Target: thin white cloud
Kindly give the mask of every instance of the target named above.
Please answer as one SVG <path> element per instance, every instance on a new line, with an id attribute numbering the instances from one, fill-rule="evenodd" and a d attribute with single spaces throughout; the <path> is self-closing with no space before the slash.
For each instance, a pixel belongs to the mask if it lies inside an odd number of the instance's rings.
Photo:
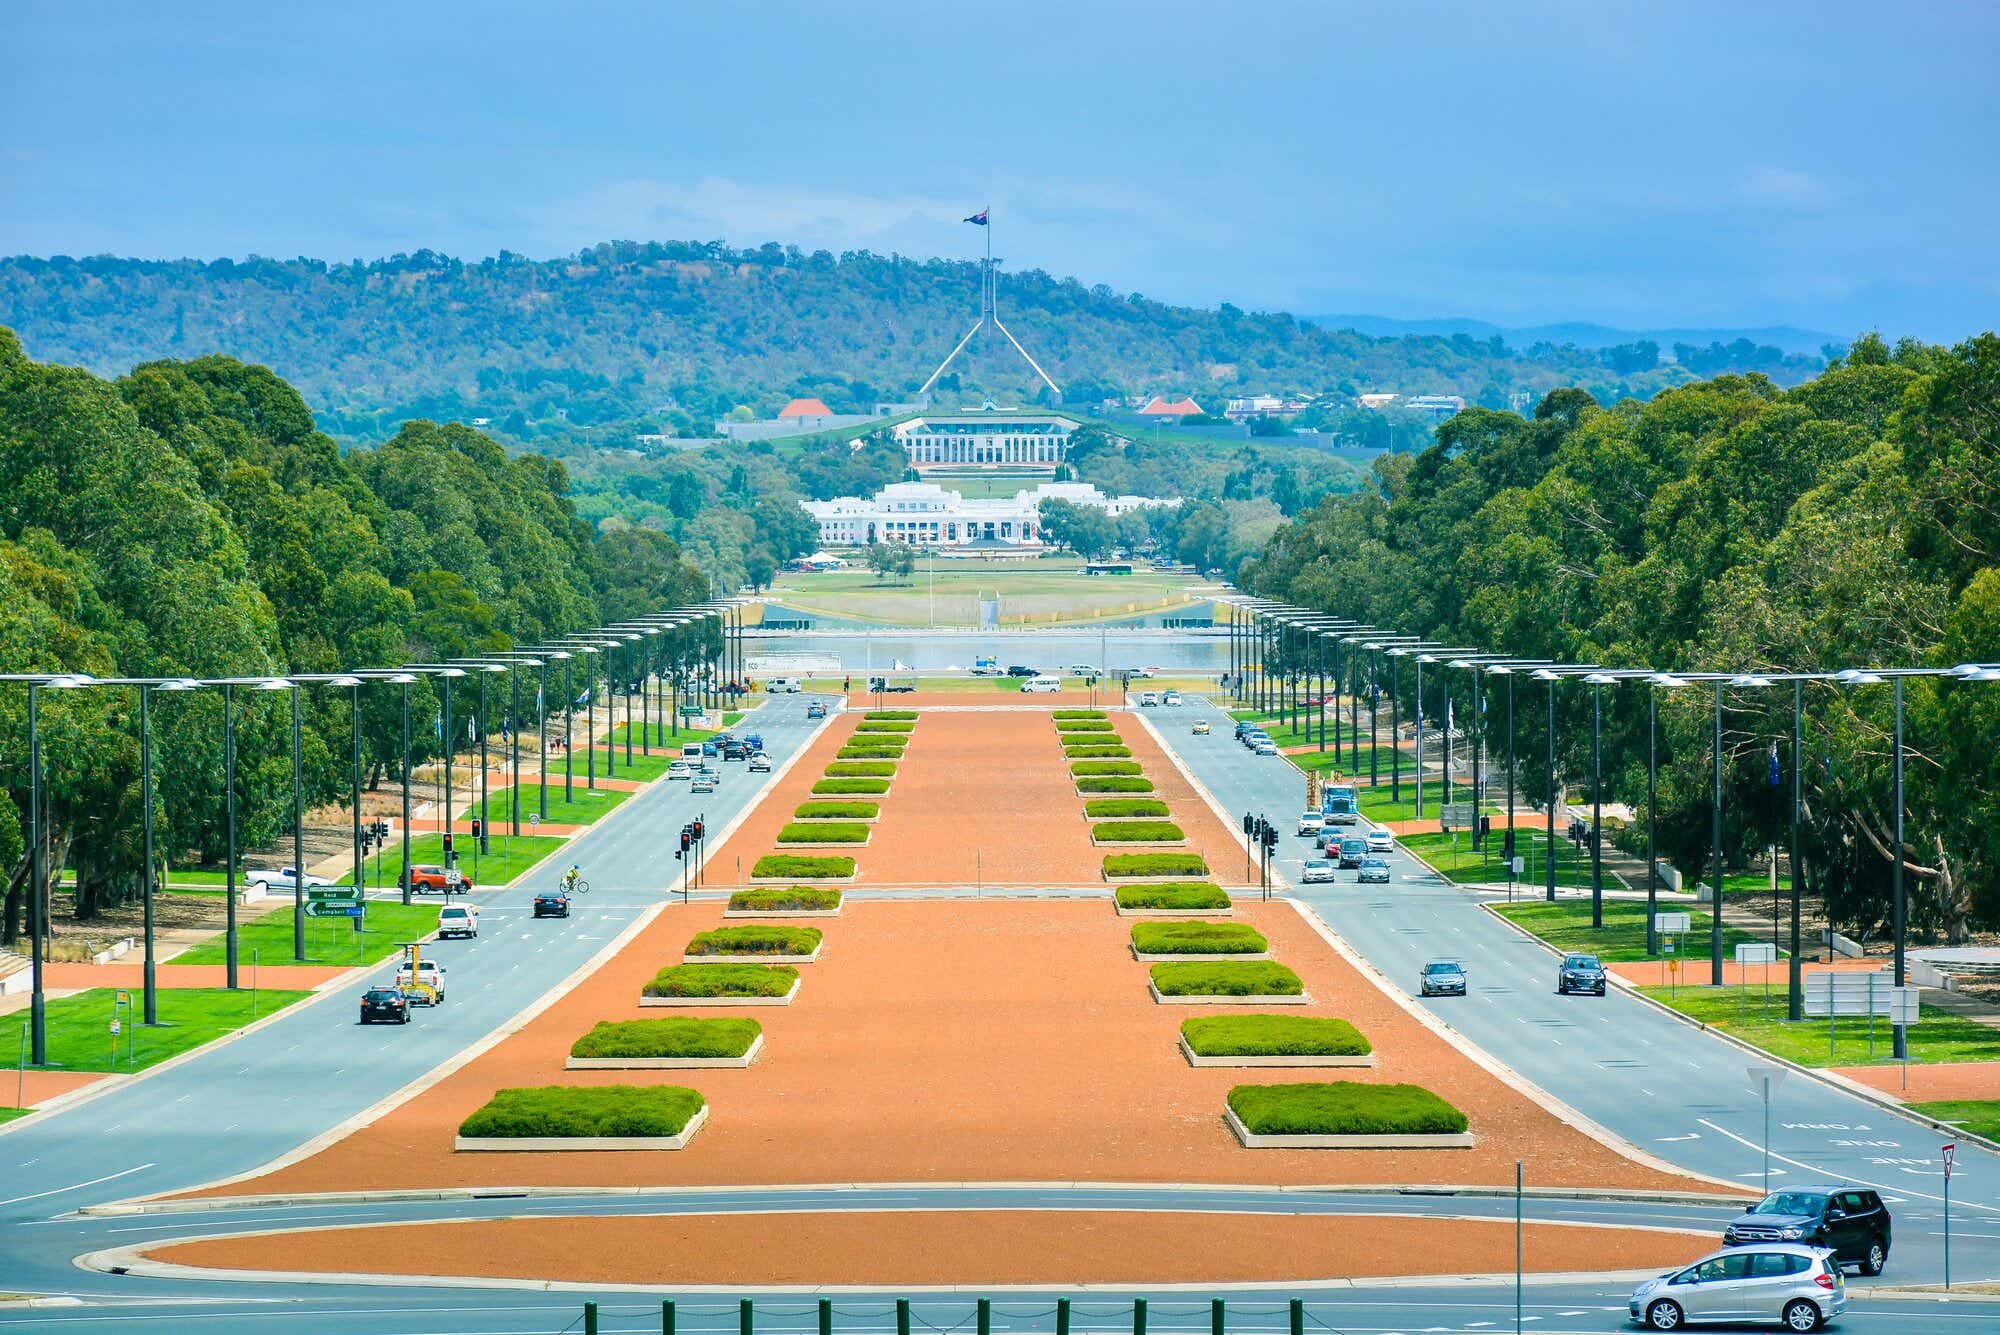
<path id="1" fill-rule="evenodd" d="M 828 244 L 840 250 L 891 236 L 908 227 L 954 222 L 982 206 L 979 202 L 910 195 L 868 194 L 806 188 L 765 187 L 709 176 L 689 185 L 636 178 L 610 182 L 545 206 L 526 209 L 530 219 L 547 231 L 591 237 L 774 239 L 804 245 Z"/>
<path id="2" fill-rule="evenodd" d="M 1803 209 L 1821 209 L 1832 202 L 1832 191 L 1825 183 L 1808 173 L 1797 169 L 1764 165 L 1750 168 L 1739 177 L 1736 188 L 1737 197 L 1747 203 Z"/>

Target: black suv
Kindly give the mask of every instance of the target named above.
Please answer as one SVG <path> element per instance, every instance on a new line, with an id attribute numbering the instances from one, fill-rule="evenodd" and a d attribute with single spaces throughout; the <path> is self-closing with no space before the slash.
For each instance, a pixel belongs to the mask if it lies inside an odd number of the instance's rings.
<path id="1" fill-rule="evenodd" d="M 399 989 L 392 987 L 369 988 L 363 995 L 360 1002 L 360 1023 L 365 1024 L 376 1022 L 408 1023 L 410 1016 L 408 1001 Z"/>
<path id="2" fill-rule="evenodd" d="M 1022 665 L 1010 665 L 1006 670 L 1006 676 L 1014 678 L 1028 678 L 1039 675 L 1036 669 Z"/>
<path id="3" fill-rule="evenodd" d="M 1585 954 L 1571 954 L 1565 956 L 1559 966 L 1556 991 L 1560 995 L 1576 992 L 1593 993 L 1598 996 L 1605 996 L 1607 988 L 1606 971 L 1597 956 Z"/>
<path id="4" fill-rule="evenodd" d="M 534 896 L 532 916 L 537 919 L 547 916 L 552 916 L 566 918 L 570 916 L 570 899 L 560 888 L 538 892 Z"/>
<path id="5" fill-rule="evenodd" d="M 1774 1192 L 1726 1226 L 1724 1245 L 1733 1246 L 1778 1242 L 1794 1242 L 1831 1248 L 1838 1263 L 1856 1265 L 1863 1275 L 1879 1275 L 1885 1266 L 1891 1243 L 1891 1216 L 1875 1190 L 1838 1185 L 1821 1185 Z"/>

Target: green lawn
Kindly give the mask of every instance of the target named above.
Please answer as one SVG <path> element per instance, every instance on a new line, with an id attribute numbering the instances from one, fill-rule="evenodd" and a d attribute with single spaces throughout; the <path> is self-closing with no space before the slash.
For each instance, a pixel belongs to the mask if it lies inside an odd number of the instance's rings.
<path id="1" fill-rule="evenodd" d="M 1909 1104 L 1914 1111 L 1962 1127 L 1967 1131 L 1991 1139 L 2000 1139 L 2000 1099 L 1992 1100 L 1962 1100 Z"/>
<path id="2" fill-rule="evenodd" d="M 26 1115 L 35 1109 L 28 1108 L 0 1107 L 0 1125 Z"/>
<path id="3" fill-rule="evenodd" d="M 114 1062 L 109 1026 L 114 1014 L 115 989 L 97 988 L 50 1000 L 46 1006 L 49 1066 L 82 1071 L 141 1070 L 219 1037 L 312 994 L 306 991 L 263 989 L 254 994 L 249 990 L 207 989 L 162 989 L 159 993 L 159 1027 L 131 1023 L 135 1011 L 143 1005 L 139 989 L 126 989 L 134 1008 L 115 1007 L 122 1026 Z M 27 1022 L 25 1013 L 6 1017 L 15 1024 L 0 1026 L 0 1033 Z M 9 1032 L 4 1042 L 18 1045 L 18 1035 Z"/>
<path id="4" fill-rule="evenodd" d="M 439 906 L 371 901 L 366 908 L 363 931 L 356 933 L 347 918 L 306 918 L 307 963 L 345 967 L 375 963 L 396 953 L 398 942 L 420 939 L 437 930 Z M 239 961 L 247 965 L 256 949 L 260 963 L 281 964 L 298 962 L 293 955 L 293 910 L 288 904 L 239 926 Z M 227 947 L 219 936 L 171 959 L 174 964 L 225 964 Z"/>
<path id="5" fill-rule="evenodd" d="M 1370 764 L 1379 753 L 1380 786 L 1386 789 L 1391 786 L 1395 762 L 1393 749 L 1386 745 L 1372 747 L 1365 743 L 1361 746 L 1357 763 L 1352 749 L 1345 747 L 1335 751 L 1330 730 L 1326 752 L 1313 751 L 1293 754 L 1290 759 L 1307 772 L 1338 773 L 1348 779 L 1369 780 L 1371 773 Z M 1403 782 L 1413 789 L 1415 770 L 1413 757 L 1405 751 L 1402 761 Z M 1306 744 L 1316 745 L 1317 737 L 1306 739 Z"/>
<path id="6" fill-rule="evenodd" d="M 614 1085 L 610 1086 L 559 1086 L 499 1089 L 488 1103 L 461 1122 L 459 1135 L 478 1138 L 553 1137 L 667 1137 L 678 1135 L 704 1104 L 703 1096 L 693 1089 L 671 1085 L 641 1086 Z"/>
<path id="7" fill-rule="evenodd" d="M 1501 915 L 1560 950 L 1593 953 L 1608 961 L 1639 961 L 1651 958 L 1645 953 L 1646 907 L 1642 901 L 1606 900 L 1603 905 L 1604 928 L 1595 930 L 1590 926 L 1591 906 L 1587 900 L 1563 900 L 1553 904 L 1537 901 L 1493 906 Z M 1708 960 L 1710 921 L 1706 913 L 1677 906 L 1663 906 L 1664 911 L 1689 911 L 1693 929 L 1677 940 L 1679 958 L 1699 963 Z M 1733 960 L 1735 944 L 1758 939 L 1735 928 L 1724 926 L 1724 960 Z"/>
<path id="8" fill-rule="evenodd" d="M 632 795 L 629 790 L 571 788 L 572 796 L 565 801 L 563 784 L 559 781 L 547 782 L 547 822 L 557 824 L 589 824 L 602 817 Z M 513 800 L 511 791 L 505 789 L 491 794 L 484 812 L 496 823 L 496 828 L 508 828 L 512 819 Z M 541 811 L 542 785 L 524 782 L 520 789 L 520 820 L 523 831 L 530 829 L 529 817 Z"/>
<path id="9" fill-rule="evenodd" d="M 517 838 L 502 832 L 507 828 L 503 823 L 489 838 L 490 852 L 477 853 L 475 841 L 462 829 L 457 835 L 459 868 L 472 878 L 476 887 L 497 887 L 507 883 L 568 842 L 566 836 L 524 835 Z M 403 867 L 401 841 L 393 836 L 385 850 L 367 860 L 366 883 L 377 888 L 396 888 L 400 883 Z M 418 865 L 439 865 L 444 859 L 441 834 L 429 833 L 411 838 L 411 861 Z M 351 873 L 343 873 L 336 882 L 351 885 Z M 554 795 L 560 786 L 551 783 L 552 811 Z M 529 829 L 524 809 L 522 829 Z"/>
<path id="10" fill-rule="evenodd" d="M 714 735 L 712 731 L 682 726 L 676 731 L 670 721 L 636 719 L 629 726 L 635 749 L 634 754 L 635 760 L 644 753 L 639 749 L 649 738 L 655 750 L 663 746 L 671 748 L 676 756 L 681 745 L 691 742 L 701 742 Z M 628 725 L 620 722 L 609 734 L 619 747 L 619 760 L 623 760 L 623 739 L 628 730 Z"/>
<path id="11" fill-rule="evenodd" d="M 1785 1020 L 1783 986 L 1773 986 L 1770 1019 L 1764 1016 L 1761 987 L 1753 983 L 1747 990 L 1747 1003 L 1737 987 L 1644 987 L 1645 994 L 1715 1028 L 1804 1066 L 1866 1065 L 1871 1060 L 1866 1019 L 1843 1018 L 1835 1024 L 1835 1046 L 1830 1058 L 1827 1020 L 1813 1019 L 1792 1023 Z M 1908 1033 L 1911 1062 L 1967 1062 L 2000 1060 L 2000 1031 L 1926 1005 Z M 1886 1064 L 1891 1060 L 1891 1027 L 1885 1019 L 1875 1019 L 1873 1061 Z"/>
<path id="12" fill-rule="evenodd" d="M 1484 851 L 1474 853 L 1470 831 L 1447 834 L 1441 832 L 1401 836 L 1400 841 L 1405 848 L 1423 859 L 1454 883 L 1499 883 L 1508 880 L 1508 866 L 1502 856 L 1504 832 L 1496 828 L 1489 834 Z M 1546 885 L 1546 836 L 1538 832 L 1531 836 L 1517 828 L 1517 845 L 1526 865 L 1517 881 L 1530 886 Z M 1556 842 L 1558 886 L 1590 888 L 1591 868 L 1587 852 L 1580 857 L 1568 841 L 1559 837 Z M 1624 884 L 1607 870 L 1603 881 L 1607 889 L 1622 889 Z"/>
<path id="13" fill-rule="evenodd" d="M 1065 558 L 991 564 L 921 557 L 915 573 L 889 582 L 867 569 L 814 573 L 781 573 L 770 592 L 785 607 L 856 620 L 909 625 L 944 624 L 977 625 L 979 599 L 998 595 L 1003 623 L 1078 621 L 1185 603 L 1190 576 L 1136 573 L 1130 576 L 1083 577 L 1077 573 L 1080 562 Z M 1016 491 L 1033 483 L 1016 478 Z"/>
<path id="14" fill-rule="evenodd" d="M 1465 1114 L 1426 1088 L 1405 1084 L 1381 1085 L 1352 1082 L 1269 1085 L 1242 1085 L 1231 1090 L 1226 1101 L 1252 1134 L 1454 1134 L 1463 1132 L 1468 1124 Z"/>

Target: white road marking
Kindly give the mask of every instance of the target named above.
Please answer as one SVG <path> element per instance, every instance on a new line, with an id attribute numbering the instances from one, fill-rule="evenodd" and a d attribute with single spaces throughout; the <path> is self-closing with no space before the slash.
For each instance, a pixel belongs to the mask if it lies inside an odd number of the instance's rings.
<path id="1" fill-rule="evenodd" d="M 156 1166 L 149 1162 L 119 1172 L 72 1185 L 0 1201 L 0 1206 L 10 1205 L 57 1195 L 114 1180 Z"/>

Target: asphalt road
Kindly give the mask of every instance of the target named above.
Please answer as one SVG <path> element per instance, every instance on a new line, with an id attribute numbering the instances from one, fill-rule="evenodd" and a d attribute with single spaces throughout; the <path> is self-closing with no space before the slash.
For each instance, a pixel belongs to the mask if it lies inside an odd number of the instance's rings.
<path id="1" fill-rule="evenodd" d="M 419 1009 L 410 1025 L 362 1027 L 357 1022 L 359 995 L 369 986 L 392 979 L 397 963 L 387 960 L 351 983 L 289 1009 L 267 1025 L 52 1116 L 30 1118 L 0 1135 L 0 1237 L 14 1224 L 93 1203 L 181 1189 L 252 1170 L 365 1109 L 493 1031 L 597 953 L 680 882 L 669 839 L 698 812 L 716 833 L 747 808 L 821 724 L 804 719 L 807 697 L 793 696 L 767 702 L 745 726 L 762 734 L 774 773 L 752 776 L 741 763 L 727 764 L 717 793 L 695 797 L 683 782 L 663 782 L 635 795 L 553 860 L 507 891 L 478 894 L 480 936 L 435 944 L 429 951 L 445 966 L 445 1004 Z M 532 919 L 532 893 L 557 884 L 570 859 L 579 863 L 592 890 L 574 900 L 570 919 Z M 12 1248 L 0 1247 L 0 1293 L 11 1288 Z"/>
<path id="2" fill-rule="evenodd" d="M 1205 700 L 1191 699 L 1183 707 L 1136 710 L 1227 811 L 1267 814 L 1283 831 L 1274 863 L 1303 902 L 1412 997 L 1424 962 L 1455 957 L 1469 973 L 1469 995 L 1420 1000 L 1437 1016 L 1522 1076 L 1643 1149 L 1685 1168 L 1758 1188 L 1764 1180 L 1764 1110 L 1746 1072 L 1757 1057 L 1616 990 L 1604 998 L 1555 995 L 1556 958 L 1533 939 L 1480 907 L 1491 896 L 1460 889 L 1434 875 L 1400 848 L 1391 856 L 1392 884 L 1361 886 L 1349 870 L 1336 883 L 1301 884 L 1299 874 L 1313 844 L 1292 834 L 1304 805 L 1305 775 L 1283 757 L 1257 757 L 1233 737 L 1230 718 Z M 1943 1183 L 1939 1149 L 1947 1136 L 1818 1079 L 1792 1072 L 1779 1084 L 1770 1111 L 1770 1183 L 1774 1189 L 1835 1180 L 1875 1185 L 1891 1204 L 1895 1242 L 1887 1278 L 1906 1284 L 1937 1283 L 1943 1275 Z M 1953 1274 L 1955 1279 L 2000 1277 L 2000 1156 L 1961 1143 L 1951 1187 Z M 1210 735 L 1194 736 L 1190 724 L 1209 719 Z"/>

